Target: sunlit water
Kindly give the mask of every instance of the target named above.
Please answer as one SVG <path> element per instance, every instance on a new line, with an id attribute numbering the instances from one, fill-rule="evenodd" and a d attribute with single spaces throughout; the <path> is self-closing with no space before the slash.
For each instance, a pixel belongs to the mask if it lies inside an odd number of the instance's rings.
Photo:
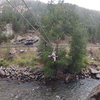
<path id="1" fill-rule="evenodd" d="M 99 83 L 100 85 L 100 80 L 87 79 L 83 80 L 82 80 L 68 84 L 58 83 L 60 82 L 50 84 L 46 86 L 47 85 L 41 85 L 41 84 L 36 82 L 26 83 L 20 83 L 15 81 L 11 81 L 0 79 L 0 100 L 85 100 L 88 95 L 92 89 L 98 85 Z"/>

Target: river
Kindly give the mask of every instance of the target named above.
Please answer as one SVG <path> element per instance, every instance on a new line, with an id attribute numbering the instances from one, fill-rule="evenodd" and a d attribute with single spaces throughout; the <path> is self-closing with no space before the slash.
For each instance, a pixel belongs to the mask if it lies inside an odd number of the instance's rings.
<path id="1" fill-rule="evenodd" d="M 86 79 L 78 81 L 72 83 L 66 84 L 59 82 L 54 82 L 47 85 L 40 84 L 39 82 L 32 82 L 28 83 L 30 82 L 23 83 L 15 81 L 4 79 L 0 79 L 0 100 L 85 100 L 88 95 L 93 88 L 100 84 L 100 80 L 88 79 Z"/>

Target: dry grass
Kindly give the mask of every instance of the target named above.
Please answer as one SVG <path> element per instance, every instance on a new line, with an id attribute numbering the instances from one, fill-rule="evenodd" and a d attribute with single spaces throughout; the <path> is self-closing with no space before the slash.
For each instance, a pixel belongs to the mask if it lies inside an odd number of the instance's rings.
<path id="1" fill-rule="evenodd" d="M 27 67 L 25 66 L 30 67 L 43 67 L 43 65 L 39 63 L 39 61 L 37 55 L 37 51 L 36 47 L 23 47 L 19 48 L 15 48 L 17 49 L 13 48 L 12 49 L 15 49 L 17 51 L 16 54 L 10 55 L 9 52 L 11 49 L 11 48 L 0 48 L 0 59 L 4 59 L 5 60 L 4 63 L 6 63 L 10 65 L 12 64 L 15 65 L 23 66 Z M 91 58 L 100 58 L 100 52 L 99 47 L 93 46 L 89 46 L 88 49 L 88 51 L 92 49 L 93 55 L 93 57 L 89 57 L 88 59 L 88 63 L 91 64 L 95 64 L 99 66 L 100 66 L 100 61 L 98 61 L 94 59 Z M 65 49 L 67 51 L 67 54 L 70 50 L 69 44 L 66 48 L 64 47 L 66 46 L 58 46 L 62 49 Z M 20 50 L 26 50 L 26 52 L 22 53 L 20 53 Z M 6 45 L 12 45 L 10 44 L 3 44 Z M 88 54 L 86 55 L 89 55 L 89 51 Z"/>
<path id="2" fill-rule="evenodd" d="M 25 49 L 27 48 L 19 48 L 16 50 L 15 48 L 16 52 L 16 53 L 11 55 L 10 53 L 9 55 L 9 53 L 11 49 L 7 48 L 9 49 L 5 48 L 2 48 L 0 51 L 0 59 L 2 59 L 4 63 L 4 66 L 6 62 L 7 63 L 10 65 L 16 65 L 14 66 L 18 65 L 24 67 L 33 67 L 38 64 L 38 59 L 36 55 L 36 53 L 37 52 L 33 51 L 33 49 L 29 48 Z M 20 50 L 26 50 L 26 52 L 21 53 Z"/>

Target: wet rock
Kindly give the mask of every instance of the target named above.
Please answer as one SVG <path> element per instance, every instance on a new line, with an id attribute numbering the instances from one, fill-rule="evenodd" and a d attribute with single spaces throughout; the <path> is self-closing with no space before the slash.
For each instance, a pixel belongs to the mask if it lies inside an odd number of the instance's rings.
<path id="1" fill-rule="evenodd" d="M 16 94 L 15 99 L 18 99 L 20 97 L 17 95 Z"/>
<path id="2" fill-rule="evenodd" d="M 56 100 L 61 100 L 61 97 L 58 95 L 56 95 Z"/>
<path id="3" fill-rule="evenodd" d="M 96 74 L 96 78 L 99 79 L 100 79 L 100 74 Z"/>

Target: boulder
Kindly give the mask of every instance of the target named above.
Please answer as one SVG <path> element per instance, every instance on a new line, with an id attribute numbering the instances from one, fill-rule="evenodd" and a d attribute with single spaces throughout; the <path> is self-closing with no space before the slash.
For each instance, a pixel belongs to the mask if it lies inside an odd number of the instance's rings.
<path id="1" fill-rule="evenodd" d="M 1 69 L 0 70 L 0 76 L 5 76 L 5 72 Z"/>
<path id="2" fill-rule="evenodd" d="M 99 71 L 93 68 L 90 68 L 90 72 L 93 74 L 99 74 L 100 73 L 100 69 Z"/>
<path id="3" fill-rule="evenodd" d="M 96 74 L 96 78 L 99 79 L 100 79 L 100 74 Z"/>
<path id="4" fill-rule="evenodd" d="M 16 50 L 15 49 L 11 49 L 13 50 L 10 50 L 9 54 L 14 55 L 12 54 L 16 54 Z"/>
<path id="5" fill-rule="evenodd" d="M 100 66 L 97 66 L 96 70 L 100 70 Z"/>
<path id="6" fill-rule="evenodd" d="M 20 52 L 20 53 L 24 53 L 26 51 L 21 49 Z"/>
<path id="7" fill-rule="evenodd" d="M 61 97 L 58 95 L 56 95 L 56 100 L 61 100 Z"/>

